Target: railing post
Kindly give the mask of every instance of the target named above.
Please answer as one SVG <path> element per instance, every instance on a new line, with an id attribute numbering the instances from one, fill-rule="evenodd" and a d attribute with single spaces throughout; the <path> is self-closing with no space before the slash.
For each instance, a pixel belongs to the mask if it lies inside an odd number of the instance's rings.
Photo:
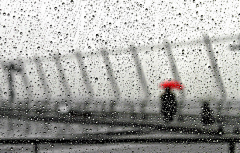
<path id="1" fill-rule="evenodd" d="M 50 94 L 51 92 L 48 84 L 47 81 L 45 74 L 43 70 L 43 68 L 41 60 L 39 57 L 34 57 L 34 58 L 33 62 L 34 61 L 37 68 L 37 72 L 40 78 L 40 80 L 44 88 L 44 91 L 46 96 L 45 103 L 46 105 L 50 105 L 49 101 L 50 101 L 51 94 Z"/>
<path id="2" fill-rule="evenodd" d="M 17 65 L 13 63 L 9 63 L 9 65 L 5 65 L 5 67 L 7 71 L 8 75 L 9 91 L 10 92 L 9 99 L 9 103 L 6 105 L 9 110 L 10 108 L 12 112 L 13 110 L 13 105 L 15 97 L 15 95 L 13 87 L 13 73 L 11 72 L 15 71 L 19 71 L 20 73 L 21 69 L 21 68 L 17 66 L 15 66 Z M 8 118 L 8 125 L 9 133 L 13 131 L 13 129 L 12 120 Z"/>
<path id="3" fill-rule="evenodd" d="M 235 142 L 230 141 L 229 144 L 229 153 L 234 153 L 235 151 Z"/>
<path id="4" fill-rule="evenodd" d="M 15 71 L 19 71 L 19 73 L 22 69 L 21 68 L 16 66 L 16 64 L 12 63 L 7 64 L 9 65 L 4 65 L 6 69 L 8 76 L 9 89 L 10 95 L 9 94 L 10 98 L 9 96 L 9 102 L 8 106 L 11 108 L 13 107 L 13 103 L 15 98 L 15 95 L 13 87 L 13 76 L 12 72 Z"/>
<path id="5" fill-rule="evenodd" d="M 240 33 L 238 36 L 238 44 L 234 45 L 230 44 L 230 48 L 232 51 L 236 50 L 240 51 Z M 238 88 L 239 85 L 239 82 L 237 82 L 239 81 L 235 82 L 235 84 Z M 238 107 L 240 108 L 239 105 Z M 228 109 L 228 111 L 229 111 L 229 110 Z"/>
<path id="6" fill-rule="evenodd" d="M 93 98 L 94 92 L 90 82 L 88 74 L 86 69 L 85 64 L 83 60 L 83 56 L 82 56 L 81 52 L 77 52 L 75 55 L 77 59 L 79 67 L 79 68 L 81 71 L 82 76 L 84 83 L 86 87 L 86 89 L 89 95 L 88 94 L 88 99 L 89 100 L 85 101 L 83 109 L 83 111 L 87 111 L 89 108 L 90 102 L 93 102 Z"/>
<path id="7" fill-rule="evenodd" d="M 213 70 L 213 76 L 215 76 L 216 83 L 217 83 L 220 89 L 221 95 L 220 101 L 218 103 L 218 109 L 217 107 L 218 111 L 217 114 L 218 118 L 219 128 L 220 129 L 222 130 L 223 126 L 221 111 L 222 111 L 223 104 L 226 100 L 226 91 L 224 86 L 223 81 L 220 74 L 218 65 L 216 61 L 217 61 L 213 52 L 212 43 L 211 45 L 210 39 L 208 35 L 204 35 L 204 43 L 205 43 L 207 48 L 207 52 L 211 65 L 211 66 Z"/>
<path id="8" fill-rule="evenodd" d="M 9 105 L 8 103 L 10 109 L 11 108 L 13 107 L 13 103 L 15 98 L 15 95 L 13 87 L 13 79 L 11 67 L 10 65 L 7 70 L 8 71 L 8 75 L 9 89 L 10 94 L 9 97 L 10 95 L 9 100 Z"/>
<path id="9" fill-rule="evenodd" d="M 109 53 L 104 49 L 102 49 L 101 52 L 101 54 L 103 58 L 105 66 L 106 66 L 107 74 L 110 80 L 113 90 L 114 96 L 115 96 L 114 101 L 113 99 L 110 103 L 110 112 L 113 113 L 114 113 L 115 109 L 116 103 L 119 102 L 120 98 L 120 90 L 114 75 L 112 65 L 109 59 Z"/>
<path id="10" fill-rule="evenodd" d="M 33 98 L 32 97 L 32 91 L 30 90 L 29 79 L 27 73 L 25 69 L 25 66 L 22 60 L 20 58 L 19 61 L 18 60 L 21 69 L 22 79 L 24 84 L 26 88 L 27 94 L 28 98 L 27 96 L 26 106 L 23 107 L 26 108 L 28 111 L 29 107 L 29 103 L 32 102 Z"/>
<path id="11" fill-rule="evenodd" d="M 1 87 L 0 88 L 0 105 L 2 105 L 3 101 L 3 91 Z M 3 77 L 2 76 L 2 78 L 3 78 Z"/>
<path id="12" fill-rule="evenodd" d="M 71 109 L 72 109 L 71 98 L 71 94 L 68 82 L 67 82 L 63 67 L 62 66 L 60 62 L 60 55 L 62 54 L 58 53 L 56 53 L 58 54 L 54 56 L 55 61 L 57 69 L 58 69 L 58 73 L 60 78 L 58 79 L 60 79 L 60 83 L 63 87 L 64 91 L 61 92 L 64 92 L 65 96 L 65 97 L 67 101 L 64 102 L 66 106 L 67 107 Z"/>
<path id="13" fill-rule="evenodd" d="M 34 142 L 34 152 L 37 153 L 38 153 L 39 148 L 38 147 L 38 143 L 36 142 Z"/>
<path id="14" fill-rule="evenodd" d="M 136 66 L 137 73 L 139 77 L 141 84 L 144 94 L 144 99 L 141 104 L 141 111 L 143 114 L 142 118 L 144 119 L 146 116 L 146 109 L 145 111 L 147 104 L 148 100 L 149 102 L 150 97 L 150 93 L 147 83 L 145 75 L 143 71 L 143 70 L 140 59 L 139 58 L 136 48 L 133 46 L 130 47 L 131 51 L 132 55 L 131 53 L 133 59 L 135 63 L 135 68 Z"/>
<path id="15" fill-rule="evenodd" d="M 19 59 L 19 66 L 21 70 L 22 78 L 24 84 L 26 88 L 27 95 L 26 104 L 24 107 L 24 111 L 26 111 L 23 113 L 28 113 L 30 108 L 29 109 L 29 105 L 32 101 L 33 100 L 32 95 L 32 91 L 30 87 L 29 80 L 27 73 L 25 69 L 25 66 L 22 60 L 23 59 Z M 28 122 L 26 122 L 25 133 L 28 134 L 30 130 L 30 126 Z M 24 102 L 25 104 L 25 101 Z"/>

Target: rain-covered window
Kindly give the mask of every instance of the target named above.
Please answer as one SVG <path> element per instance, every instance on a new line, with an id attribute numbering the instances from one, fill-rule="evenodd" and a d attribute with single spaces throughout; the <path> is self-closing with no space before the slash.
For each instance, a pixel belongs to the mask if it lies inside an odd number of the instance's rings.
<path id="1" fill-rule="evenodd" d="M 194 152 L 198 151 L 207 152 L 233 152 L 239 150 L 240 130 L 239 123 L 240 98 L 239 94 L 240 44 L 240 20 L 239 1 L 185 1 L 121 0 L 112 1 L 68 0 L 61 0 L 57 1 L 43 0 L 13 1 L 3 0 L 0 4 L 0 108 L 1 119 L 0 152 Z"/>

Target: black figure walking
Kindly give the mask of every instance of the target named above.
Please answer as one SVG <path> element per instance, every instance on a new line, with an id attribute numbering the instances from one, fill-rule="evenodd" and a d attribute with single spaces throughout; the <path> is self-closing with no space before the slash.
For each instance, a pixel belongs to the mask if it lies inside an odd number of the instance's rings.
<path id="1" fill-rule="evenodd" d="M 161 113 L 162 113 L 164 117 L 163 119 L 165 122 L 169 122 L 173 121 L 174 117 L 175 114 L 176 116 L 177 108 L 177 104 L 175 96 L 176 95 L 172 92 L 171 92 L 170 88 L 166 88 L 165 92 L 161 95 L 160 100 L 161 98 Z"/>
<path id="2" fill-rule="evenodd" d="M 204 125 L 213 124 L 215 121 L 213 115 L 213 110 L 211 110 L 208 102 L 206 101 L 203 102 L 201 117 L 202 117 L 202 122 Z"/>

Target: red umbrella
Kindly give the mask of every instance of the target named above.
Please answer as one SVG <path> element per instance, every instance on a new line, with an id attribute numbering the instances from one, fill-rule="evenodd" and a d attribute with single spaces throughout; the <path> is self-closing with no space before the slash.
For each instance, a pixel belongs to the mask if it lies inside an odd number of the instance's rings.
<path id="1" fill-rule="evenodd" d="M 173 89 L 177 89 L 181 90 L 185 87 L 182 85 L 183 84 L 176 80 L 165 80 L 165 81 L 159 84 L 159 88 L 164 89 L 168 88 Z"/>

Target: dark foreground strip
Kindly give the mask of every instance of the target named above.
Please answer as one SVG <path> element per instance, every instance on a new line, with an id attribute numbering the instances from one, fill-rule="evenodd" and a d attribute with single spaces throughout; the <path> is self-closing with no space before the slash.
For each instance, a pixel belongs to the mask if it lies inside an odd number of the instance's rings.
<path id="1" fill-rule="evenodd" d="M 174 138 L 141 138 L 141 136 L 136 136 L 131 138 L 127 138 L 125 137 L 119 138 L 112 136 L 106 136 L 92 135 L 91 137 L 85 138 L 84 137 L 80 138 L 73 138 L 67 139 L 61 138 L 63 139 L 50 139 L 46 138 L 36 139 L 0 139 L 0 143 L 3 144 L 33 144 L 35 152 L 37 153 L 39 149 L 39 145 L 48 143 L 52 144 L 56 143 L 65 144 L 79 144 L 77 145 L 86 144 L 105 144 L 124 143 L 175 143 L 228 143 L 229 145 L 229 151 L 230 153 L 234 153 L 235 149 L 235 143 L 239 143 L 240 141 L 240 137 L 238 136 L 203 136 L 187 138 L 188 137 Z"/>

